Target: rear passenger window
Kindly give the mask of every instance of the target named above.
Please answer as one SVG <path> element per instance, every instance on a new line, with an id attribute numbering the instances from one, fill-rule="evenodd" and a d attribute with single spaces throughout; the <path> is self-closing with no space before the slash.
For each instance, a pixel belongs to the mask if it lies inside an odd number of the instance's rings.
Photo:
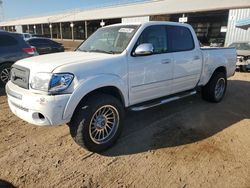
<path id="1" fill-rule="evenodd" d="M 167 28 L 169 38 L 170 46 L 170 50 L 171 52 L 188 51 L 194 49 L 194 44 L 193 37 L 190 30 L 188 28 L 181 26 L 167 26 L 168 30 Z"/>
<path id="2" fill-rule="evenodd" d="M 29 44 L 34 45 L 39 45 L 40 44 L 38 40 L 36 39 L 32 39 L 28 41 Z"/>
<path id="3" fill-rule="evenodd" d="M 166 27 L 164 26 L 159 25 L 157 26 L 150 26 L 145 29 L 142 33 L 137 42 L 135 48 L 139 46 L 141 44 L 147 43 L 151 43 L 153 45 L 154 49 L 154 53 L 157 54 L 162 53 L 166 53 L 168 49 L 167 46 L 167 38 Z"/>
<path id="4" fill-rule="evenodd" d="M 47 45 L 51 45 L 51 41 L 47 39 L 39 39 L 42 41 L 40 42 Z"/>
<path id="5" fill-rule="evenodd" d="M 33 45 L 47 45 L 51 42 L 45 39 L 32 39 L 28 41 L 30 42 L 29 43 Z"/>
<path id="6" fill-rule="evenodd" d="M 0 35 L 0 47 L 7 47 L 14 46 L 18 44 L 18 41 L 14 38 L 10 36 L 6 35 Z"/>
<path id="7" fill-rule="evenodd" d="M 50 43 L 55 46 L 58 46 L 60 44 L 56 42 L 51 40 Z"/>

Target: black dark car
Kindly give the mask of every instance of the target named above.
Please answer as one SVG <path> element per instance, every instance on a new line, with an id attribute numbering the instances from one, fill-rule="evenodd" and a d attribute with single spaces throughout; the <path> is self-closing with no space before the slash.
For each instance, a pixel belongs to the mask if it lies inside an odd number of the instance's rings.
<path id="1" fill-rule="evenodd" d="M 50 38 L 45 35 L 36 34 L 32 34 L 32 37 L 35 38 L 39 37 L 40 38 Z"/>
<path id="2" fill-rule="evenodd" d="M 45 54 L 60 52 L 64 52 L 64 46 L 61 44 L 49 39 L 45 38 L 32 38 L 28 40 L 27 41 L 30 45 L 35 47 L 37 51 L 40 55 Z"/>
<path id="3" fill-rule="evenodd" d="M 33 56 L 37 54 L 36 49 L 25 42 L 22 35 L 21 34 L 5 32 L 6 31 L 0 31 L 0 87 L 2 87 L 8 82 L 10 75 L 10 69 L 12 65 L 12 64 L 21 59 Z"/>

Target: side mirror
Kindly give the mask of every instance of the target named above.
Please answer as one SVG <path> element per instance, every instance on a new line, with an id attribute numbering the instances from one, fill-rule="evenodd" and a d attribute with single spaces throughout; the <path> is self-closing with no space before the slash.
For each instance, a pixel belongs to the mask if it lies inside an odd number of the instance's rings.
<path id="1" fill-rule="evenodd" d="M 146 43 L 139 45 L 136 49 L 134 53 L 135 56 L 143 56 L 152 55 L 153 53 L 153 49 L 154 51 L 153 45 L 150 43 Z"/>

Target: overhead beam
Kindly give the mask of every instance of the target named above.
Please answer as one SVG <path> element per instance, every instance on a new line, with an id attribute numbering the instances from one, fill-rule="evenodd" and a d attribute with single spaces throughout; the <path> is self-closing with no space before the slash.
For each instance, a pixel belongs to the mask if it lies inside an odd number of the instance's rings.
<path id="1" fill-rule="evenodd" d="M 155 0 L 153 1 L 115 6 L 100 8 L 69 13 L 67 12 L 55 15 L 51 15 L 40 17 L 36 17 L 23 19 L 19 19 L 10 21 L 0 22 L 0 26 L 4 26 L 36 24 L 47 23 L 48 19 L 53 21 L 53 23 L 68 22 L 87 20 L 109 19 L 114 18 L 122 18 L 140 16 L 147 16 L 169 14 L 184 13 L 197 12 L 210 11 L 231 9 L 244 8 L 250 8 L 250 4 L 249 0 Z M 66 14 L 68 16 L 62 16 Z"/>

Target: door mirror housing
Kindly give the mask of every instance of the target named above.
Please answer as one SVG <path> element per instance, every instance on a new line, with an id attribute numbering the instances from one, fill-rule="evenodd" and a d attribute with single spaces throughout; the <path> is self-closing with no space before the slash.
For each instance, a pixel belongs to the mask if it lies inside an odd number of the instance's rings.
<path id="1" fill-rule="evenodd" d="M 143 56 L 152 55 L 154 50 L 153 45 L 150 43 L 146 43 L 142 44 L 138 46 L 133 54 L 135 56 Z"/>

